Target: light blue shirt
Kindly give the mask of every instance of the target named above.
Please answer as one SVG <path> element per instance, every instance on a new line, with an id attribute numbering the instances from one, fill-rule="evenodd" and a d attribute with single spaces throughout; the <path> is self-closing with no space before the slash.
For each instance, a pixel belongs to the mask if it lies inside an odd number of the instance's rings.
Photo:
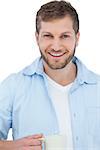
<path id="1" fill-rule="evenodd" d="M 29 66 L 24 69 L 18 73 L 11 75 L 0 84 L 0 139 L 6 139 L 9 129 L 12 128 L 13 134 L 13 138 L 16 139 L 24 137 L 30 135 L 41 133 L 45 134 L 43 135 L 55 134 L 59 133 L 59 128 L 57 118 L 50 96 L 48 87 L 48 83 L 46 79 L 45 74 L 43 71 L 43 65 L 42 60 L 43 59 L 39 58 Z M 100 77 L 94 73 L 88 70 L 81 62 L 78 58 L 74 57 L 72 62 L 75 63 L 77 67 L 77 76 L 70 90 L 69 94 L 70 114 L 71 114 L 72 128 L 74 148 L 76 150 L 100 150 L 100 93 Z"/>

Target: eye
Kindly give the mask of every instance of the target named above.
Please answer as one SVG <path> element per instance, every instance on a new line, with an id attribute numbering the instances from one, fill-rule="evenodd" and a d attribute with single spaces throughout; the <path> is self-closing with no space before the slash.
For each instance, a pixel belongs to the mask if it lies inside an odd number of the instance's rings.
<path id="1" fill-rule="evenodd" d="M 62 35 L 61 38 L 64 39 L 69 38 L 71 36 L 64 34 L 66 35 Z"/>
<path id="2" fill-rule="evenodd" d="M 44 34 L 43 37 L 48 38 L 52 38 L 53 36 L 49 34 Z"/>

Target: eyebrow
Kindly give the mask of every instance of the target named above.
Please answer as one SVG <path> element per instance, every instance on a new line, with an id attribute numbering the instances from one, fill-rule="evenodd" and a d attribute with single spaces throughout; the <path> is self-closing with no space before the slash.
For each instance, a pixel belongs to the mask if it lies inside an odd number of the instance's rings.
<path id="1" fill-rule="evenodd" d="M 61 35 L 64 34 L 72 34 L 72 32 L 68 31 L 64 32 L 62 32 Z M 51 34 L 53 33 L 47 32 L 42 32 L 42 34 Z"/>
<path id="2" fill-rule="evenodd" d="M 60 34 L 72 34 L 72 32 L 68 31 L 64 32 Z"/>
<path id="3" fill-rule="evenodd" d="M 51 34 L 53 33 L 47 32 L 42 32 L 42 34 Z"/>

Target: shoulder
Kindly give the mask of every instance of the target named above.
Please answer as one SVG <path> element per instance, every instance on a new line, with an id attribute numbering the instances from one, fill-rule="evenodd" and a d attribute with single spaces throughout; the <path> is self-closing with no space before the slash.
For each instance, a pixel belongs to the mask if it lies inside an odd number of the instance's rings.
<path id="1" fill-rule="evenodd" d="M 85 82 L 90 84 L 99 83 L 100 81 L 100 75 L 91 70 L 87 68 L 88 67 L 84 65 L 86 64 L 83 64 L 81 60 L 79 58 L 75 57 L 74 56 L 73 62 L 76 64 L 77 68 L 77 76 L 80 81 Z"/>
<path id="2" fill-rule="evenodd" d="M 37 65 L 39 61 L 39 58 L 36 59 L 36 60 L 32 62 L 32 63 L 21 70 L 19 72 L 11 74 L 3 80 L 0 84 L 0 89 L 6 87 L 7 88 L 11 88 L 9 87 L 15 88 L 17 86 L 21 86 L 21 84 L 24 84 L 28 82 L 34 73 L 36 69 Z"/>
<path id="3" fill-rule="evenodd" d="M 100 81 L 100 75 L 99 74 L 94 72 L 90 70 L 88 70 L 90 77 L 94 78 L 99 84 Z"/>

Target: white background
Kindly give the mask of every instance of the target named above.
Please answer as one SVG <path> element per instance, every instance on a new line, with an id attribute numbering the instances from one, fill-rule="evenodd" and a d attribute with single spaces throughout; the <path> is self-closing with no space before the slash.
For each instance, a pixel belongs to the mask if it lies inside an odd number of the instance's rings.
<path id="1" fill-rule="evenodd" d="M 0 81 L 1 81 L 10 74 L 14 72 L 18 72 L 20 70 L 24 67 L 30 64 L 36 57 L 40 55 L 39 52 L 38 47 L 37 47 L 34 34 L 35 30 L 35 18 L 36 12 L 43 3 L 47 2 L 47 0 L 35 0 L 37 1 L 31 0 L 0 0 Z M 81 35 L 79 45 L 76 51 L 76 55 L 80 58 L 87 67 L 93 71 L 100 74 L 100 57 L 99 59 L 100 51 L 100 28 L 99 13 L 100 15 L 99 1 L 97 0 L 93 1 L 89 0 L 69 0 L 77 10 L 79 14 L 80 20 L 80 31 Z M 9 134 L 9 139 L 11 139 L 11 134 Z"/>

